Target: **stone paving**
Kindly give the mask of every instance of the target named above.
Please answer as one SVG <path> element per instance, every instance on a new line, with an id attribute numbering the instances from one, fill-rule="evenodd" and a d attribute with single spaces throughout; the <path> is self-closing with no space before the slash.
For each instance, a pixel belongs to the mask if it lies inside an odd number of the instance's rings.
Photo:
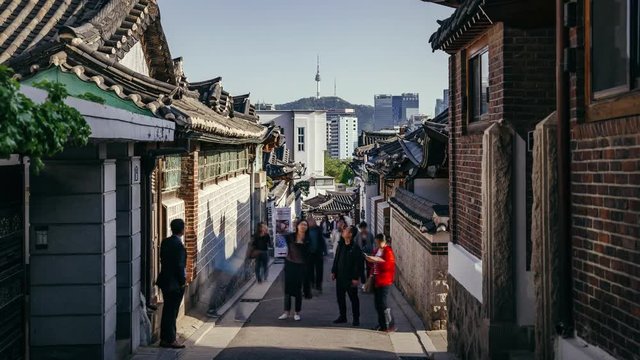
<path id="1" fill-rule="evenodd" d="M 395 288 L 390 300 L 398 328 L 397 333 L 389 334 L 369 330 L 377 324 L 372 295 L 360 293 L 361 311 L 361 326 L 356 328 L 348 324 L 337 326 L 331 323 L 338 315 L 334 284 L 329 277 L 330 259 L 326 258 L 324 294 L 314 293 L 313 299 L 303 301 L 301 321 L 296 322 L 291 319 L 283 321 L 277 319 L 283 308 L 283 277 L 281 264 L 272 264 L 269 281 L 251 286 L 229 309 L 220 320 L 207 322 L 191 335 L 186 342 L 187 348 L 183 350 L 170 350 L 153 347 L 141 348 L 132 359 L 140 360 L 205 359 L 227 360 L 276 359 L 280 360 L 297 359 L 428 359 L 427 353 L 437 358 L 444 358 L 446 346 L 446 334 L 426 332 L 417 316 Z M 350 312 L 350 304 L 347 299 L 347 304 Z"/>

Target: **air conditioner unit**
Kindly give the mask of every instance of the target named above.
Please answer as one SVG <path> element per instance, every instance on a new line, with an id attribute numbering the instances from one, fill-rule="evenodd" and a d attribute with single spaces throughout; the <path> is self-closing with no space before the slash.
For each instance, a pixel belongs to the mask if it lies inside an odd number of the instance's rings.
<path id="1" fill-rule="evenodd" d="M 255 177 L 255 185 L 254 185 L 256 189 L 262 188 L 262 187 L 266 186 L 266 180 L 267 176 L 265 171 L 258 171 L 260 172 L 256 172 Z"/>

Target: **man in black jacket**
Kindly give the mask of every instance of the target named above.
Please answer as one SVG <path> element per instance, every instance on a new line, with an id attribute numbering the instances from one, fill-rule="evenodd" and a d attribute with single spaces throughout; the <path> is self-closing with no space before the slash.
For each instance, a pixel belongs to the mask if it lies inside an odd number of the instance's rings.
<path id="1" fill-rule="evenodd" d="M 346 303 L 345 294 L 348 294 L 350 300 L 352 305 L 353 321 L 353 326 L 359 326 L 359 318 L 360 314 L 358 292 L 359 280 L 363 271 L 364 261 L 361 248 L 354 242 L 355 237 L 357 233 L 355 226 L 346 226 L 342 232 L 342 236 L 337 248 L 332 269 L 332 279 L 336 281 L 337 300 L 339 306 L 340 316 L 333 322 L 336 324 L 347 322 L 346 313 Z"/>
<path id="2" fill-rule="evenodd" d="M 161 339 L 160 346 L 171 348 L 184 348 L 184 345 L 177 343 L 176 338 L 176 322 L 186 283 L 186 251 L 182 240 L 185 230 L 185 222 L 181 219 L 174 219 L 170 224 L 172 236 L 162 241 L 160 250 L 161 268 L 156 284 L 161 289 L 164 301 L 161 320 Z"/>

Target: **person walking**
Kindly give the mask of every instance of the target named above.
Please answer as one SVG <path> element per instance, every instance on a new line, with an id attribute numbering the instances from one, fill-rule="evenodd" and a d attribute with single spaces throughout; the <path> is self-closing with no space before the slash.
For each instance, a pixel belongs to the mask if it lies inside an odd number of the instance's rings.
<path id="1" fill-rule="evenodd" d="M 372 254 L 374 247 L 374 239 L 373 235 L 369 231 L 368 226 L 366 222 L 362 221 L 358 226 L 359 230 L 357 237 L 356 243 L 360 246 L 365 254 Z M 363 284 L 363 289 L 367 278 L 370 273 L 370 266 L 366 266 L 362 274 L 361 280 Z"/>
<path id="2" fill-rule="evenodd" d="M 378 317 L 378 327 L 374 330 L 390 332 L 395 331 L 391 310 L 388 305 L 388 298 L 395 275 L 395 256 L 391 247 L 387 242 L 384 234 L 377 234 L 375 237 L 377 251 L 375 256 L 368 255 L 365 257 L 366 261 L 373 263 L 374 302 Z"/>
<path id="3" fill-rule="evenodd" d="M 307 251 L 309 241 L 308 236 L 308 222 L 304 219 L 297 222 L 295 232 L 287 236 L 288 253 L 286 258 L 284 271 L 285 275 L 284 302 L 284 313 L 277 319 L 284 320 L 289 318 L 291 311 L 291 297 L 295 297 L 295 308 L 294 321 L 301 321 L 300 313 L 302 305 L 302 290 L 306 272 L 306 260 L 308 256 Z"/>
<path id="4" fill-rule="evenodd" d="M 308 234 L 309 232 L 308 261 L 308 277 L 309 287 L 312 287 L 322 293 L 322 288 L 324 265 L 324 257 L 327 253 L 327 248 L 325 240 L 323 236 L 322 229 L 317 225 L 316 220 L 311 216 L 308 221 L 309 225 Z M 309 290 L 307 294 L 310 295 L 310 288 Z"/>
<path id="5" fill-rule="evenodd" d="M 186 284 L 186 251 L 182 240 L 185 230 L 185 224 L 183 219 L 173 219 L 170 224 L 172 235 L 162 241 L 160 251 L 161 269 L 156 284 L 161 290 L 164 301 L 161 319 L 160 346 L 168 348 L 184 348 L 186 345 L 180 344 L 176 341 L 177 330 L 176 329 L 176 323 L 179 310 L 183 297 Z"/>
<path id="6" fill-rule="evenodd" d="M 336 281 L 336 291 L 339 310 L 339 316 L 334 322 L 334 324 L 347 323 L 346 310 L 346 302 L 345 295 L 348 295 L 352 306 L 353 326 L 359 326 L 360 312 L 358 293 L 358 287 L 364 264 L 362 251 L 358 245 L 354 242 L 357 231 L 355 226 L 346 226 L 343 231 L 341 239 L 338 244 L 331 272 L 332 274 L 332 279 Z"/>
<path id="7" fill-rule="evenodd" d="M 252 242 L 252 254 L 255 258 L 255 272 L 258 283 L 267 280 L 268 276 L 268 262 L 269 260 L 268 249 L 271 244 L 271 238 L 269 235 L 267 226 L 263 221 L 257 224 L 257 231 Z"/>

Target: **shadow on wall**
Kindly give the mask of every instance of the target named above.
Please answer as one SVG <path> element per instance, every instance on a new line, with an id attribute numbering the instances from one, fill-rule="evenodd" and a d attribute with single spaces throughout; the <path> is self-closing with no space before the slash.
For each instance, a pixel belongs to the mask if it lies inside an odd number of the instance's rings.
<path id="1" fill-rule="evenodd" d="M 251 237 L 250 230 L 250 199 L 244 202 L 236 201 L 235 209 L 231 210 L 231 205 L 221 209 L 217 209 L 219 213 L 219 222 L 215 225 L 214 216 L 218 216 L 215 209 L 211 208 L 216 205 L 211 200 L 207 204 L 206 219 L 201 243 L 198 248 L 196 266 L 196 277 L 189 290 L 192 311 L 200 312 L 218 308 L 232 296 L 238 288 L 245 284 L 252 276 L 253 261 L 246 259 L 246 250 Z M 226 255 L 225 248 L 233 246 L 233 251 Z M 227 213 L 236 210 L 235 216 Z"/>

